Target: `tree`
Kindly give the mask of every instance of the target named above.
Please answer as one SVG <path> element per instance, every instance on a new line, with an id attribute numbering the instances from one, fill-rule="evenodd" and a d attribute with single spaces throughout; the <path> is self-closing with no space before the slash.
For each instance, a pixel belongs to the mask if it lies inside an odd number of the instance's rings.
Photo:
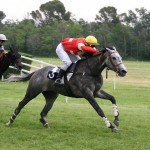
<path id="1" fill-rule="evenodd" d="M 117 12 L 117 9 L 115 7 L 107 6 L 109 7 L 105 7 L 99 10 L 99 14 L 97 14 L 95 20 L 99 23 L 105 23 L 109 25 L 114 25 L 120 22 L 119 19 Z"/>
<path id="2" fill-rule="evenodd" d="M 6 16 L 4 12 L 2 11 L 0 11 L 0 23 L 1 25 L 2 21 Z"/>
<path id="3" fill-rule="evenodd" d="M 40 11 L 36 10 L 37 11 L 32 11 L 31 14 L 32 18 L 37 21 L 41 23 L 41 24 L 45 24 L 45 25 L 49 24 L 53 24 L 56 19 L 58 22 L 62 20 L 64 20 L 69 21 L 71 16 L 71 12 L 68 11 L 67 13 L 66 11 L 63 3 L 58 0 L 53 0 L 41 5 L 40 7 Z"/>
<path id="4" fill-rule="evenodd" d="M 37 20 L 37 19 L 41 20 L 42 18 L 42 16 L 40 12 L 38 11 L 40 10 L 35 10 L 37 11 L 33 11 L 30 13 L 33 19 Z"/>
<path id="5" fill-rule="evenodd" d="M 134 27 L 134 25 L 135 27 L 138 21 L 137 18 L 137 14 L 135 13 L 131 10 L 130 11 L 129 9 L 128 14 L 127 13 L 123 13 L 119 15 L 120 21 L 128 26 Z"/>
<path id="6" fill-rule="evenodd" d="M 134 29 L 131 27 L 121 24 L 117 24 L 113 29 L 111 33 L 110 32 L 110 37 L 109 41 L 112 41 L 113 44 L 114 42 L 117 47 L 119 51 L 125 59 L 126 58 L 136 58 L 137 54 L 137 50 L 136 41 L 137 37 L 135 35 Z"/>

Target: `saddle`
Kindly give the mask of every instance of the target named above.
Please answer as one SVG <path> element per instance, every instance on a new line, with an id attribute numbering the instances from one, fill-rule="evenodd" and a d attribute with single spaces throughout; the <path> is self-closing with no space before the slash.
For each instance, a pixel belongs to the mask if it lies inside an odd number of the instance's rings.
<path id="1" fill-rule="evenodd" d="M 77 63 L 72 63 L 65 72 L 64 76 L 62 79 L 64 83 L 64 77 L 68 77 L 67 78 L 68 82 L 69 81 L 74 72 L 74 71 L 76 67 Z M 49 71 L 47 77 L 52 80 L 55 80 L 57 77 L 60 70 L 60 67 L 56 66 L 53 70 Z"/>
<path id="2" fill-rule="evenodd" d="M 63 80 L 60 82 L 64 83 L 64 86 L 68 94 L 68 96 L 72 97 L 72 96 L 76 97 L 72 92 L 70 88 L 68 82 L 69 84 L 69 81 L 71 78 L 75 70 L 77 63 L 72 63 L 69 67 L 64 74 L 64 75 L 61 80 Z M 60 67 L 58 67 L 56 66 L 53 70 L 49 71 L 47 77 L 52 80 L 56 80 L 58 73 L 59 73 Z"/>

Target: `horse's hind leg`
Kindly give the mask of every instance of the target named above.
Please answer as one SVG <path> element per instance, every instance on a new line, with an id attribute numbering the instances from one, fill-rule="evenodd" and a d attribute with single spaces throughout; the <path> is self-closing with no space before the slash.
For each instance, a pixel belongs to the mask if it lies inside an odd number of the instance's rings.
<path id="1" fill-rule="evenodd" d="M 28 89 L 25 96 L 22 101 L 19 102 L 18 106 L 15 110 L 13 114 L 10 118 L 8 122 L 7 124 L 6 122 L 6 126 L 10 126 L 15 120 L 17 116 L 20 112 L 23 107 L 30 101 L 34 98 L 39 94 L 39 91 L 35 91 L 37 92 L 35 93 L 31 90 Z"/>
<path id="2" fill-rule="evenodd" d="M 47 115 L 51 108 L 52 108 L 53 104 L 58 96 L 58 94 L 54 92 L 46 91 L 42 92 L 42 93 L 44 96 L 46 100 L 46 103 L 41 113 L 40 114 L 41 116 L 40 121 L 43 125 L 44 127 L 48 128 L 49 126 L 47 121 L 46 120 Z"/>

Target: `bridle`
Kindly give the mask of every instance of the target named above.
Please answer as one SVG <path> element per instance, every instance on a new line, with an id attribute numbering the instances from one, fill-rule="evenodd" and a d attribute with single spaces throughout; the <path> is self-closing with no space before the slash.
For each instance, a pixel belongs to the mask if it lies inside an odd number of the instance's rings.
<path id="1" fill-rule="evenodd" d="M 12 53 L 13 52 L 8 52 L 6 56 L 6 52 L 4 56 L 6 57 L 10 64 L 11 64 L 17 68 L 17 64 L 18 64 L 21 58 L 22 57 L 18 54 Z"/>
<path id="2" fill-rule="evenodd" d="M 119 66 L 124 63 L 121 62 L 117 64 L 114 64 L 113 60 L 112 59 L 111 55 L 115 53 L 119 53 L 116 51 L 112 51 L 114 52 L 109 52 L 108 59 L 108 61 L 109 59 L 111 64 L 113 67 L 113 69 L 116 73 L 117 71 L 118 66 Z M 111 70 L 108 68 L 107 66 L 108 70 Z"/>

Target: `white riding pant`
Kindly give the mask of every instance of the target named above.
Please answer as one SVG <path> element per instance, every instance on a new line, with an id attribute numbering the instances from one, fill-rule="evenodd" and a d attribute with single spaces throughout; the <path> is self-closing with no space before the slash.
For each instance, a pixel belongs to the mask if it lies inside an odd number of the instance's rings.
<path id="1" fill-rule="evenodd" d="M 77 55 L 76 55 L 69 53 L 66 52 L 62 44 L 61 43 L 57 46 L 56 51 L 56 53 L 61 60 L 62 60 L 64 64 L 61 68 L 61 70 L 62 68 L 65 72 L 69 66 L 73 63 L 74 63 L 80 59 L 82 59 Z"/>

